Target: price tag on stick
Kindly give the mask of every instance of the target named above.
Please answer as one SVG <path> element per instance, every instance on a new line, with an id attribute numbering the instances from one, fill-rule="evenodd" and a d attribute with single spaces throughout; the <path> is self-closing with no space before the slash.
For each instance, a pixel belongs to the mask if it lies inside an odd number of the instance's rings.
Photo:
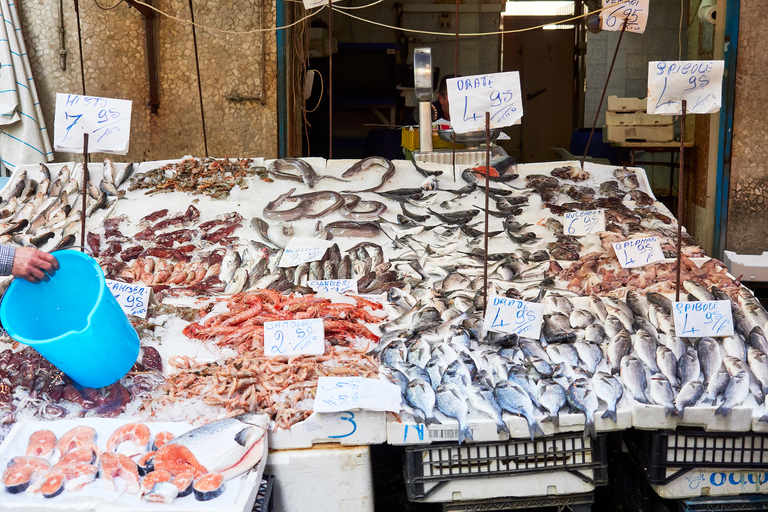
<path id="1" fill-rule="evenodd" d="M 132 101 L 128 100 L 56 93 L 54 128 L 54 150 L 71 153 L 83 153 L 84 133 L 89 134 L 88 153 L 107 153 L 124 155 L 128 151 L 132 105 Z"/>
<path id="2" fill-rule="evenodd" d="M 349 292 L 353 294 L 357 294 L 357 279 L 343 279 L 341 280 L 316 280 L 308 281 L 308 286 L 318 293 L 327 292 L 331 292 L 342 293 Z"/>
<path id="3" fill-rule="evenodd" d="M 722 81 L 724 70 L 724 60 L 716 61 L 649 61 L 649 67 L 647 101 L 647 113 L 652 114 L 682 114 L 682 100 L 686 100 L 686 114 L 705 114 L 719 111 L 721 105 Z"/>
<path id="4" fill-rule="evenodd" d="M 351 409 L 365 409 L 379 411 L 399 412 L 402 398 L 399 386 L 382 380 L 357 377 L 320 377 L 318 380 L 317 391 L 313 407 L 314 412 L 332 412 L 345 411 Z"/>
<path id="5" fill-rule="evenodd" d="M 731 305 L 731 301 L 727 300 L 715 301 L 673 302 L 673 312 L 676 335 L 682 337 L 697 337 L 710 336 L 714 337 L 729 336 L 734 335 L 734 329 Z"/>
<path id="6" fill-rule="evenodd" d="M 314 238 L 294 237 L 287 244 L 279 263 L 279 267 L 290 267 L 298 265 L 302 263 L 320 260 L 328 249 L 333 245 L 333 242 Z"/>
<path id="7" fill-rule="evenodd" d="M 264 322 L 264 354 L 271 357 L 303 354 L 304 355 L 321 355 L 325 352 L 323 320 L 319 318 L 311 319 Z"/>
<path id="8" fill-rule="evenodd" d="M 606 223 L 605 214 L 603 210 L 594 210 L 590 211 L 565 212 L 564 217 L 565 221 L 564 226 L 565 233 L 569 235 L 580 236 L 596 233 L 600 231 L 605 231 Z"/>
<path id="9" fill-rule="evenodd" d="M 508 334 L 517 334 L 522 337 L 538 339 L 540 335 L 543 313 L 543 305 L 499 296 L 491 296 L 489 301 L 484 320 L 485 328 L 490 331 Z"/>
<path id="10" fill-rule="evenodd" d="M 617 242 L 612 244 L 620 265 L 623 268 L 633 268 L 640 267 L 663 260 L 664 254 L 656 237 L 650 237 L 646 238 L 634 239 L 621 242 Z"/>
<path id="11" fill-rule="evenodd" d="M 447 89 L 452 129 L 458 134 L 485 130 L 485 112 L 490 113 L 490 129 L 497 128 L 518 124 L 523 115 L 523 111 L 519 72 L 506 72 L 447 79 Z"/>
<path id="12" fill-rule="evenodd" d="M 149 301 L 151 289 L 148 287 L 136 284 L 131 284 L 105 279 L 107 287 L 116 299 L 126 314 L 138 316 L 145 318 L 147 313 L 147 308 Z"/>
<path id="13" fill-rule="evenodd" d="M 627 22 L 626 32 L 643 33 L 647 24 L 649 9 L 649 0 L 630 0 L 626 1 L 618 0 L 603 0 L 602 5 L 604 9 L 600 12 L 601 24 L 601 28 L 606 31 L 621 31 L 626 18 Z"/>

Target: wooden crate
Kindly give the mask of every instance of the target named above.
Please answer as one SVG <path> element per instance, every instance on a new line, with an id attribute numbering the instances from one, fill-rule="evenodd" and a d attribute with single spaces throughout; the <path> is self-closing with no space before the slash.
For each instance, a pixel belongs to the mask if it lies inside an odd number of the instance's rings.
<path id="1" fill-rule="evenodd" d="M 674 121 L 674 116 L 670 115 L 662 115 L 648 114 L 643 111 L 633 112 L 616 112 L 608 111 L 606 114 L 606 125 L 613 126 L 658 126 L 673 125 Z"/>
<path id="2" fill-rule="evenodd" d="M 674 140 L 674 128 L 672 125 L 654 126 L 617 126 L 607 125 L 603 132 L 603 140 L 610 142 L 629 142 L 633 141 L 644 142 L 665 142 Z"/>

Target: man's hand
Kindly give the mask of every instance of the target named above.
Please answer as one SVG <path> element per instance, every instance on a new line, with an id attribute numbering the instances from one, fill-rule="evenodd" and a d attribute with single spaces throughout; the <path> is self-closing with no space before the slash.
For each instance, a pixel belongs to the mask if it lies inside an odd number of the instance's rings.
<path id="1" fill-rule="evenodd" d="M 35 283 L 40 282 L 47 273 L 53 275 L 59 268 L 59 264 L 54 256 L 46 252 L 30 247 L 16 247 L 12 270 L 13 276 L 22 278 L 30 282 Z"/>

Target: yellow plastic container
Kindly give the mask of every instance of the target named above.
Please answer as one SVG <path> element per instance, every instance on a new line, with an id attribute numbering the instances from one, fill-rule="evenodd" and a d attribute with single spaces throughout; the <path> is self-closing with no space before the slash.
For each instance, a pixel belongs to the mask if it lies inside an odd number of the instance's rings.
<path id="1" fill-rule="evenodd" d="M 419 129 L 415 126 L 412 130 L 411 127 L 405 127 L 401 129 L 402 136 L 401 139 L 401 146 L 410 151 L 419 151 Z M 440 139 L 437 133 L 433 131 L 432 137 L 433 143 L 433 149 L 447 149 L 452 148 L 452 143 Z M 456 143 L 456 149 L 462 149 L 466 146 Z"/>

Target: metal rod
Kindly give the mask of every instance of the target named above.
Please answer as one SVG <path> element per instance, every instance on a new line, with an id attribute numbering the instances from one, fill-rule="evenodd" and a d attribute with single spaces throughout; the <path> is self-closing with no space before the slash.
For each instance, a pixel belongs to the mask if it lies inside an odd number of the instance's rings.
<path id="1" fill-rule="evenodd" d="M 623 35 L 627 27 L 628 21 L 628 17 L 626 17 L 620 32 L 618 41 L 608 73 L 602 94 L 598 107 L 596 111 L 594 120 L 581 162 L 581 166 L 583 167 L 591 141 L 599 116 L 605 97 L 612 72 L 619 49 Z"/>
<path id="2" fill-rule="evenodd" d="M 686 100 L 682 100 L 681 131 L 679 166 L 678 188 L 677 207 L 677 250 L 676 273 L 675 298 L 678 303 L 680 299 L 682 240 L 682 219 L 683 215 L 684 181 L 684 163 L 685 141 L 685 127 L 687 104 Z"/>
<path id="3" fill-rule="evenodd" d="M 82 86 L 82 95 L 86 95 L 84 68 L 83 50 L 82 41 L 81 24 L 79 6 L 79 1 L 75 0 L 74 4 L 75 8 L 77 23 L 78 39 L 80 62 L 80 70 Z"/>
<path id="4" fill-rule="evenodd" d="M 488 252 L 489 198 L 490 152 L 490 113 L 486 111 L 485 118 L 486 144 L 485 190 L 484 248 L 484 260 L 483 283 L 483 315 L 486 312 L 488 300 Z"/>
<path id="5" fill-rule="evenodd" d="M 82 197 L 81 234 L 80 245 L 84 248 L 80 251 L 85 253 L 86 239 L 85 231 L 86 227 L 86 206 L 88 194 L 89 173 L 88 166 L 88 148 L 89 134 L 84 132 L 83 152 L 84 156 L 83 169 L 83 183 L 81 189 Z"/>
<path id="6" fill-rule="evenodd" d="M 205 119 L 202 90 L 200 71 L 198 48 L 196 36 L 196 30 L 192 0 L 189 0 L 190 16 L 192 24 L 192 28 L 193 42 L 194 46 L 198 88 L 200 107 L 203 136 L 205 156 L 209 157 Z"/>
<path id="7" fill-rule="evenodd" d="M 456 0 L 455 31 L 455 45 L 454 68 L 454 76 L 457 77 L 459 76 L 459 8 L 460 0 Z"/>
<path id="8" fill-rule="evenodd" d="M 328 45 L 329 51 L 329 62 L 328 85 L 329 109 L 329 160 L 333 158 L 332 150 L 333 130 L 333 110 L 332 103 L 333 99 L 332 62 L 332 37 L 333 39 L 332 30 L 332 21 L 333 15 L 332 0 L 328 0 L 329 12 L 329 41 Z"/>
<path id="9" fill-rule="evenodd" d="M 62 71 L 66 71 L 67 60 L 66 39 L 66 33 L 64 19 L 64 9 L 63 4 L 64 0 L 59 0 L 59 34 L 60 42 L 59 55 L 60 67 Z"/>

